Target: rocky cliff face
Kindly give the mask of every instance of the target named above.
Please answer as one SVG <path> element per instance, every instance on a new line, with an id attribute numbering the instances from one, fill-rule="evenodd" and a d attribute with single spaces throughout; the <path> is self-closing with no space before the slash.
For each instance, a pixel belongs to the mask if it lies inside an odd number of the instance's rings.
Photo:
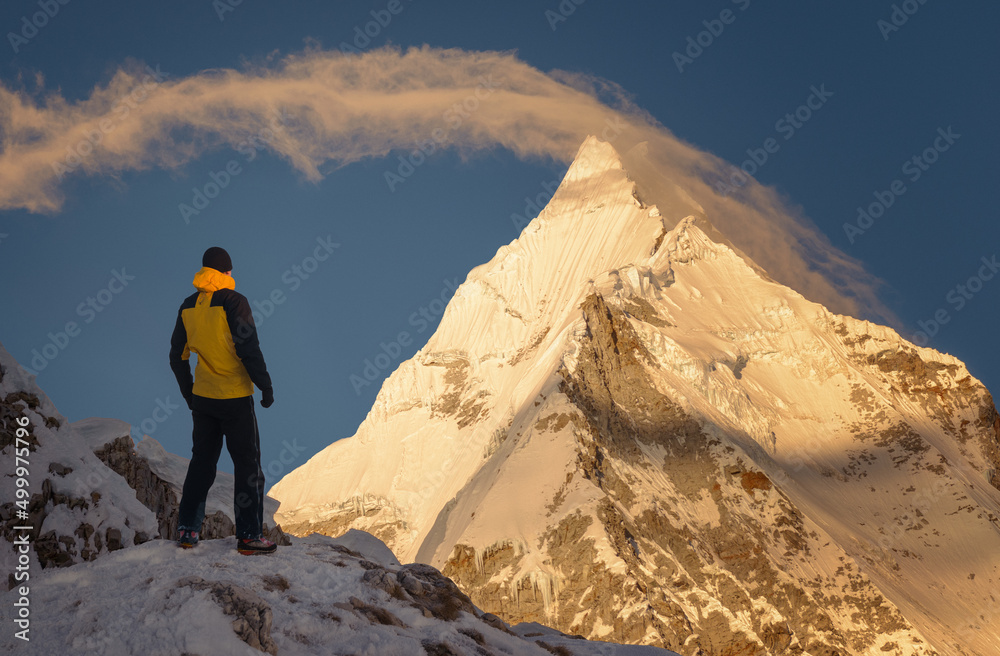
<path id="1" fill-rule="evenodd" d="M 129 485 L 136 493 L 136 498 L 156 515 L 159 529 L 158 537 L 165 539 L 176 539 L 176 520 L 179 501 L 174 490 L 151 470 L 147 461 L 136 454 L 134 444 L 130 435 L 125 434 L 95 449 L 94 453 L 105 465 L 124 478 Z"/>
<path id="2" fill-rule="evenodd" d="M 957 359 L 909 343 L 891 329 L 832 313 L 778 283 L 717 235 L 694 203 L 641 197 L 611 146 L 590 140 L 548 206 L 517 240 L 468 275 L 427 346 L 389 378 L 355 437 L 338 441 L 273 487 L 285 525 L 300 531 L 358 528 L 378 534 L 402 557 L 439 566 L 482 608 L 513 622 L 536 620 L 593 638 L 666 646 L 684 654 L 989 654 L 1000 637 L 1000 618 L 993 596 L 1000 574 L 988 556 L 1000 549 L 1000 491 L 996 487 L 1000 422 L 990 395 Z"/>

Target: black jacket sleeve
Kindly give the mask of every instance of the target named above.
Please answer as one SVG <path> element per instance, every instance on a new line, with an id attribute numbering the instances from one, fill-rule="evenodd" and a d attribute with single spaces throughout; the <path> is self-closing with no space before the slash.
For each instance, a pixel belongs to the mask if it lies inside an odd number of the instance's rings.
<path id="1" fill-rule="evenodd" d="M 182 395 L 189 406 L 192 398 L 193 378 L 190 367 L 190 361 L 182 358 L 187 344 L 187 334 L 179 310 L 174 330 L 171 339 L 171 346 L 169 356 L 170 364 L 178 383 Z"/>
<path id="2" fill-rule="evenodd" d="M 227 319 L 237 355 L 241 360 L 252 382 L 263 392 L 273 392 L 272 383 L 259 344 L 257 333 L 250 306 L 246 298 L 240 294 L 234 293 L 227 297 L 224 303 Z"/>

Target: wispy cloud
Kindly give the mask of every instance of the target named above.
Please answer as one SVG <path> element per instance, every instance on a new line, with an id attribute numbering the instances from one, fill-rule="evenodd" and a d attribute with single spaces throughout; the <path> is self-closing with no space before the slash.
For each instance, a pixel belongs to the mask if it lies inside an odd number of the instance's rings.
<path id="1" fill-rule="evenodd" d="M 729 198 L 718 194 L 711 185 L 728 174 L 732 166 L 679 140 L 631 102 L 621 88 L 607 81 L 562 71 L 543 73 L 508 53 L 422 48 L 402 51 L 388 47 L 356 55 L 314 49 L 241 70 L 212 70 L 177 79 L 153 78 L 145 66 L 126 66 L 82 101 L 74 102 L 42 90 L 0 88 L 0 210 L 22 208 L 38 213 L 57 213 L 63 202 L 62 181 L 69 176 L 117 176 L 125 172 L 156 168 L 177 169 L 211 149 L 236 148 L 281 116 L 283 128 L 266 147 L 313 182 L 346 163 L 412 150 L 432 136 L 462 154 L 503 147 L 521 158 L 570 161 L 587 135 L 601 135 L 612 120 L 629 126 L 615 138 L 615 148 L 624 153 L 640 142 L 662 178 L 645 184 L 667 212 L 703 213 L 722 233 L 776 278 L 837 312 L 893 320 L 877 295 L 878 282 L 855 260 L 835 248 L 818 230 L 770 189 L 751 183 Z M 459 122 L 447 118 L 486 83 L 492 92 Z"/>

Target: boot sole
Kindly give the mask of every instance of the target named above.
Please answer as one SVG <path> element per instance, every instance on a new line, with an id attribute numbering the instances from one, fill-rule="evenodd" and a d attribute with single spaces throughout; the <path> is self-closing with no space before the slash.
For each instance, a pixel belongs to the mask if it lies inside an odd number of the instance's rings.
<path id="1" fill-rule="evenodd" d="M 253 550 L 237 549 L 238 553 L 242 555 L 266 555 L 275 553 L 276 550 Z"/>

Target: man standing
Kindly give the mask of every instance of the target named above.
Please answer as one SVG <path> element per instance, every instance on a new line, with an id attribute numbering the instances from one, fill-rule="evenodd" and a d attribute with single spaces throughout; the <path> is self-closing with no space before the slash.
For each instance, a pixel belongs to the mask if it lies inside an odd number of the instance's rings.
<path id="1" fill-rule="evenodd" d="M 264 476 L 260 466 L 259 437 L 253 403 L 254 384 L 262 391 L 261 406 L 268 409 L 273 402 L 272 384 L 259 345 L 256 329 L 247 299 L 235 291 L 230 255 L 221 247 L 211 247 L 203 255 L 202 266 L 192 281 L 197 290 L 181 304 L 171 341 L 170 364 L 193 417 L 193 441 L 192 456 L 184 483 L 178 518 L 178 544 L 189 549 L 197 544 L 205 511 L 207 494 L 214 480 L 224 438 L 234 464 L 235 482 L 234 501 L 237 548 L 240 554 L 274 553 L 277 545 L 263 538 Z M 198 356 L 193 378 L 189 362 L 191 352 Z"/>

